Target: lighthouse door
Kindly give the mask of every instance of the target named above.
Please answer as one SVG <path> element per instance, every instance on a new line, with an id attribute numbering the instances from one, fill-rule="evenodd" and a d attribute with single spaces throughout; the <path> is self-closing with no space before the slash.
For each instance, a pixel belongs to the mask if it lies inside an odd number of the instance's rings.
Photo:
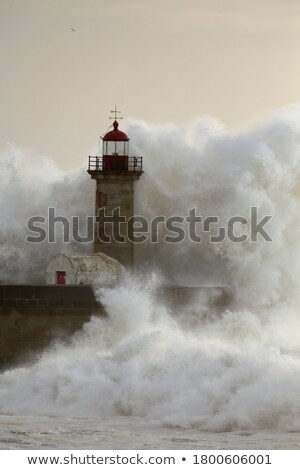
<path id="1" fill-rule="evenodd" d="M 66 282 L 66 272 L 64 271 L 56 271 L 56 283 L 59 285 L 64 285 Z"/>

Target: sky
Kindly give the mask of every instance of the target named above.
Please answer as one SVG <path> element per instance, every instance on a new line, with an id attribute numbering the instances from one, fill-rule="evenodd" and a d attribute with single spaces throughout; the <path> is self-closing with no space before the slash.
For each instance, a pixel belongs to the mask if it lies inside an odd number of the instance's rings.
<path id="1" fill-rule="evenodd" d="M 300 0 L 0 0 L 0 52 L 1 62 L 0 85 L 0 152 L 12 144 L 37 157 L 51 157 L 58 166 L 67 171 L 85 166 L 89 155 L 97 145 L 100 136 L 108 129 L 110 112 L 116 103 L 125 119 L 137 119 L 156 124 L 172 122 L 179 126 L 185 126 L 202 116 L 212 116 L 221 120 L 229 130 L 240 129 L 284 106 L 300 101 Z"/>

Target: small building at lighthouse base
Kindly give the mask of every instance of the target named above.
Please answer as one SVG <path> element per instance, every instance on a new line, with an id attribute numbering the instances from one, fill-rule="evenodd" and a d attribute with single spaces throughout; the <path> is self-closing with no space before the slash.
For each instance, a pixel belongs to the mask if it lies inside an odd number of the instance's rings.
<path id="1" fill-rule="evenodd" d="M 48 265 L 46 273 L 46 283 L 52 285 L 89 285 L 97 280 L 103 285 L 109 285 L 119 280 L 126 270 L 121 263 L 115 259 L 101 252 L 96 253 L 74 254 L 60 253 L 52 259 Z"/>

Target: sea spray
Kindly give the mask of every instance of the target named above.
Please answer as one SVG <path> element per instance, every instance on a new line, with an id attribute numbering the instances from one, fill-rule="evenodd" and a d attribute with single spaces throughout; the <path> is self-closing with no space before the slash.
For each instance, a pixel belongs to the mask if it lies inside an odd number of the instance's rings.
<path id="1" fill-rule="evenodd" d="M 69 175 L 63 174 L 50 159 L 43 157 L 37 161 L 32 159 L 26 152 L 9 145 L 0 155 L 0 283 L 44 283 L 47 264 L 59 251 L 77 251 L 84 252 L 91 249 L 91 244 L 63 243 L 61 227 L 57 226 L 57 239 L 56 243 L 27 243 L 26 238 L 30 233 L 27 228 L 27 222 L 29 218 L 36 215 L 47 218 L 48 207 L 55 207 L 58 214 L 69 218 L 73 215 L 77 215 L 83 224 L 86 216 L 93 213 L 94 192 L 89 180 L 86 176 L 84 170 L 79 170 Z"/>
<path id="2" fill-rule="evenodd" d="M 186 215 L 188 209 L 194 207 L 202 217 L 217 216 L 224 227 L 231 216 L 242 216 L 249 220 L 250 206 L 256 206 L 262 215 L 271 215 L 272 219 L 268 224 L 268 232 L 273 241 L 265 242 L 260 236 L 257 242 L 232 243 L 228 238 L 219 243 L 211 243 L 199 223 L 198 234 L 202 236 L 203 243 L 191 243 L 188 237 L 180 244 L 156 243 L 146 247 L 137 246 L 136 250 L 142 259 L 150 261 L 159 266 L 176 285 L 231 285 L 242 305 L 254 303 L 273 304 L 280 299 L 289 301 L 297 296 L 300 260 L 299 238 L 300 228 L 299 210 L 300 134 L 300 106 L 295 105 L 280 111 L 275 116 L 247 131 L 236 133 L 227 133 L 221 125 L 201 120 L 187 130 L 178 129 L 174 126 L 156 127 L 148 124 L 134 122 L 128 126 L 127 132 L 131 135 L 134 154 L 144 154 L 145 173 L 137 184 L 136 211 L 150 219 L 158 213 L 169 215 Z"/>

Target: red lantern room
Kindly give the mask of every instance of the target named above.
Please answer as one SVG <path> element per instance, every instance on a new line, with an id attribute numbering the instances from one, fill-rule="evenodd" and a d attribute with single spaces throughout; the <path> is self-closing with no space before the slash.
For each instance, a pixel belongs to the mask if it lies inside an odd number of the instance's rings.
<path id="1" fill-rule="evenodd" d="M 112 112 L 114 115 L 113 129 L 109 131 L 101 138 L 103 143 L 102 146 L 102 156 L 89 156 L 89 166 L 88 171 L 92 178 L 97 178 L 100 174 L 105 175 L 113 175 L 120 174 L 124 175 L 128 173 L 139 175 L 142 173 L 142 157 L 129 156 L 129 138 L 125 132 L 119 130 L 119 126 L 118 119 L 123 119 L 117 116 L 118 112 L 116 108 Z"/>
<path id="2" fill-rule="evenodd" d="M 113 130 L 106 133 L 102 140 L 103 140 L 103 156 L 115 155 L 120 156 L 129 156 L 129 139 L 127 135 L 123 132 L 118 129 L 119 123 L 115 120 L 113 124 Z"/>
<path id="3" fill-rule="evenodd" d="M 103 138 L 103 149 L 102 153 L 103 157 L 103 171 L 124 171 L 128 170 L 129 141 L 128 136 L 123 132 L 118 129 L 119 124 L 116 119 L 113 124 L 113 130 L 107 132 Z"/>

